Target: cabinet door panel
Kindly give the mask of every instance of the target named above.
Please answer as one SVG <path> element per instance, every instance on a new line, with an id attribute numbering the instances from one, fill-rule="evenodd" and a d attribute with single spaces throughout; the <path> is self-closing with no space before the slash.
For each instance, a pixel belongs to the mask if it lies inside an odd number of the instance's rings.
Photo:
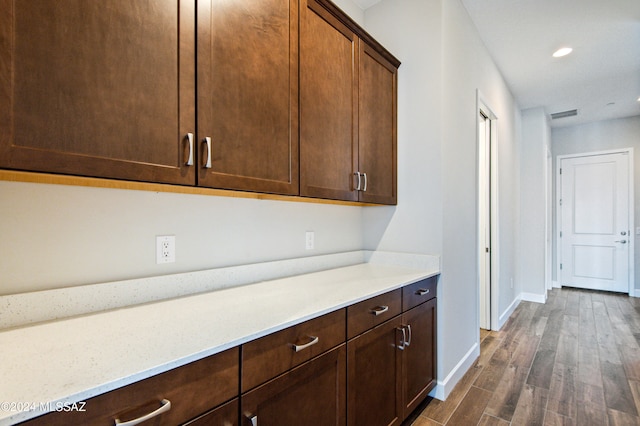
<path id="1" fill-rule="evenodd" d="M 352 32 L 325 9 L 313 0 L 302 0 L 301 5 L 300 65 L 300 195 L 341 200 L 357 200 L 357 193 L 354 189 L 353 173 L 357 168 L 357 135 L 355 123 L 357 123 L 357 53 L 358 39 Z"/>
<path id="2" fill-rule="evenodd" d="M 218 0 L 199 0 L 198 5 L 198 29 L 197 33 L 198 55 L 198 135 L 200 140 L 209 136 L 212 141 L 211 170 L 201 167 L 206 160 L 201 158 L 198 185 L 213 187 L 291 194 L 298 194 L 298 76 L 297 35 L 298 9 L 296 0 L 256 0 L 238 1 Z"/>
<path id="3" fill-rule="evenodd" d="M 19 1 L 1 0 L 0 5 L 0 125 L 0 166 L 8 168 L 135 180 L 194 184 L 195 170 L 184 165 L 187 152 L 185 133 L 194 131 L 195 120 L 194 91 L 194 49 L 187 36 L 194 33 L 194 5 L 181 1 L 139 1 L 111 0 L 107 1 L 67 0 L 62 1 L 42 0 Z"/>
<path id="4" fill-rule="evenodd" d="M 386 204 L 397 204 L 396 185 L 397 144 L 396 137 L 396 91 L 397 69 L 369 46 L 361 42 L 360 47 L 359 104 L 359 171 L 367 174 L 366 191 L 359 191 L 361 201 Z"/>
<path id="5" fill-rule="evenodd" d="M 346 388 L 345 384 L 346 376 L 346 351 L 345 344 L 288 372 L 242 396 L 241 401 L 242 407 L 241 414 L 243 418 L 244 424 L 251 424 L 250 419 L 256 416 L 257 423 L 262 426 L 303 425 L 326 426 L 343 426 L 346 422 Z"/>
<path id="6" fill-rule="evenodd" d="M 233 400 L 199 417 L 185 424 L 184 426 L 239 426 L 239 397 Z"/>
<path id="7" fill-rule="evenodd" d="M 348 404 L 348 425 L 384 426 L 398 425 L 402 422 L 401 383 L 401 351 L 397 347 L 399 343 L 398 328 L 401 324 L 401 318 L 398 316 L 348 342 L 348 380 L 347 384 Z"/>
<path id="8" fill-rule="evenodd" d="M 436 369 L 436 299 L 434 298 L 420 305 L 403 314 L 403 324 L 411 326 L 411 339 L 410 344 L 403 352 L 403 396 L 405 416 L 409 415 L 425 398 L 435 385 Z"/>

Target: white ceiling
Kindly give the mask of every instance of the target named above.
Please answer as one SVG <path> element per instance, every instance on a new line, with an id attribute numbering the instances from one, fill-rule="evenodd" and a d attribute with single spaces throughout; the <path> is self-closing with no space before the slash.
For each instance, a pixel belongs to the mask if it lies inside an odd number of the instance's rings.
<path id="1" fill-rule="evenodd" d="M 554 120 L 551 124 L 556 127 L 612 118 L 640 115 L 640 5 L 640 0 L 462 0 L 481 37 L 515 96 L 521 108 L 543 107 L 548 114 L 578 108 L 578 116 Z M 563 45 L 574 48 L 571 54 L 562 58 L 552 58 L 552 53 Z"/>
<path id="2" fill-rule="evenodd" d="M 551 121 L 551 126 L 556 127 L 606 119 L 640 115 L 640 4 L 640 0 L 461 0 L 479 31 L 480 36 L 501 72 L 521 108 L 543 107 L 548 114 L 574 109 L 578 109 L 578 116 Z M 574 52 L 563 58 L 553 58 L 551 53 L 563 46 L 571 46 Z M 363 10 L 381 0 L 354 0 Z"/>
<path id="3" fill-rule="evenodd" d="M 380 2 L 382 0 L 353 0 L 355 4 L 356 4 L 363 10 L 368 8 L 375 4 Z"/>

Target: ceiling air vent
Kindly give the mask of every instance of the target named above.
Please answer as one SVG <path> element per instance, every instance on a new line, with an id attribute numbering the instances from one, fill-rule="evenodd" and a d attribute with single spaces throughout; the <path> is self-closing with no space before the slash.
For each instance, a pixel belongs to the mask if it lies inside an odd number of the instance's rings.
<path id="1" fill-rule="evenodd" d="M 569 110 L 561 112 L 553 113 L 551 114 L 551 118 L 555 120 L 556 119 L 564 118 L 568 117 L 575 116 L 578 114 L 577 109 L 572 109 L 574 110 Z"/>

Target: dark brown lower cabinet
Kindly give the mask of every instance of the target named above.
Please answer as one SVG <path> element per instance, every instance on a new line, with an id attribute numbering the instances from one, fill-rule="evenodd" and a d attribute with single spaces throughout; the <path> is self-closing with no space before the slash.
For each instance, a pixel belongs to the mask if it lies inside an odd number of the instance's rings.
<path id="1" fill-rule="evenodd" d="M 388 426 L 401 424 L 425 399 L 436 383 L 436 292 L 437 278 L 433 277 L 402 288 L 402 312 L 387 321 L 368 330 L 355 327 L 361 323 L 357 307 L 379 306 L 363 310 L 364 316 L 368 312 L 373 320 L 381 312 L 393 312 L 392 305 L 399 296 L 394 299 L 392 292 L 370 299 L 348 308 L 348 330 L 359 330 L 361 334 L 347 341 L 347 370 L 348 425 L 353 426 Z"/>
<path id="2" fill-rule="evenodd" d="M 239 426 L 238 419 L 238 413 L 239 405 L 238 398 L 233 400 L 189 422 L 183 426 Z"/>
<path id="3" fill-rule="evenodd" d="M 209 357 L 90 399 L 85 412 L 53 412 L 25 422 L 30 426 L 44 425 L 48 426 L 77 424 L 88 425 L 113 425 L 116 419 L 126 422 L 147 417 L 149 425 L 222 426 L 291 426 L 296 425 L 331 426 L 387 426 L 400 425 L 426 397 L 436 384 L 436 276 L 366 300 L 290 327 Z"/>
<path id="4" fill-rule="evenodd" d="M 183 424 L 206 413 L 217 419 L 222 419 L 223 413 L 225 421 L 210 423 L 194 423 L 198 424 L 233 425 L 237 424 L 237 409 L 231 409 L 231 415 L 221 410 L 214 415 L 211 409 L 215 407 L 223 408 L 228 401 L 237 401 L 239 382 L 239 348 L 236 347 L 186 365 L 95 397 L 87 400 L 83 411 L 55 411 L 28 421 L 23 424 L 31 426 L 67 426 L 72 425 L 113 426 L 117 420 L 122 423 L 146 417 L 145 425 L 176 425 Z M 156 415 L 149 416 L 150 412 Z"/>
<path id="5" fill-rule="evenodd" d="M 436 297 L 411 309 L 403 314 L 403 324 L 411 329 L 409 344 L 405 346 L 402 352 L 402 363 L 403 367 L 402 378 L 402 396 L 405 419 L 422 402 L 430 391 L 435 387 L 436 367 L 436 346 L 435 342 L 436 318 Z"/>
<path id="6" fill-rule="evenodd" d="M 348 425 L 386 426 L 399 425 L 403 419 L 403 411 L 401 403 L 401 373 L 402 351 L 398 348 L 401 341 L 398 332 L 401 325 L 401 317 L 397 316 L 353 339 L 348 342 L 348 421 Z"/>
<path id="7" fill-rule="evenodd" d="M 346 348 L 344 344 L 293 369 L 241 396 L 241 425 L 280 426 L 296 425 L 337 426 L 346 425 Z"/>

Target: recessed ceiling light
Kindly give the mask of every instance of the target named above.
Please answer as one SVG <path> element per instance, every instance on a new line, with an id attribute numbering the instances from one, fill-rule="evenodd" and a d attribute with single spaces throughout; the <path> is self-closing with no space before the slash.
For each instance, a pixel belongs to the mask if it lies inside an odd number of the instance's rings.
<path id="1" fill-rule="evenodd" d="M 565 56 L 572 52 L 573 49 L 569 47 L 564 47 L 557 50 L 557 51 L 553 53 L 553 57 L 557 57 L 556 58 Z"/>

